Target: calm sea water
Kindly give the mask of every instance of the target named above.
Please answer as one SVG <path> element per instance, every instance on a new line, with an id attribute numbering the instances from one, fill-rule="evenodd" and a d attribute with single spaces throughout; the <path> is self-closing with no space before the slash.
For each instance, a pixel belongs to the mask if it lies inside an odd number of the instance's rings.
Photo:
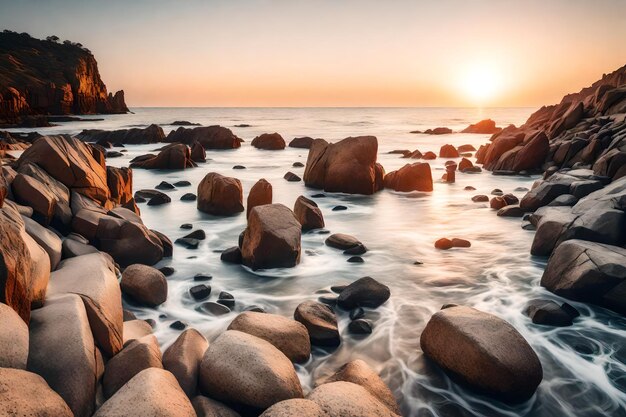
<path id="1" fill-rule="evenodd" d="M 546 260 L 529 256 L 533 232 L 521 230 L 519 219 L 499 219 L 487 205 L 470 202 L 474 194 L 489 194 L 494 187 L 522 196 L 516 187 L 530 187 L 535 177 L 495 177 L 489 174 L 457 174 L 456 184 L 440 183 L 445 159 L 431 161 L 435 183 L 433 193 L 397 193 L 385 190 L 373 196 L 330 195 L 316 200 L 324 213 L 327 230 L 355 235 L 369 248 L 363 264 L 349 264 L 345 255 L 324 245 L 326 235 L 311 233 L 302 235 L 302 262 L 295 268 L 252 272 L 242 267 L 221 263 L 219 251 L 237 244 L 238 235 L 245 227 L 245 214 L 228 218 L 213 217 L 198 211 L 194 202 L 180 202 L 180 195 L 193 191 L 207 172 L 217 172 L 241 179 L 245 196 L 256 181 L 263 177 L 273 184 L 274 200 L 291 207 L 299 195 L 310 196 L 318 191 L 282 179 L 287 170 L 303 175 L 303 168 L 292 168 L 292 162 L 306 162 L 307 150 L 264 151 L 251 148 L 250 142 L 258 133 L 279 132 L 288 141 L 297 136 L 321 137 L 333 141 L 349 136 L 376 135 L 379 141 L 379 160 L 388 172 L 401 167 L 408 161 L 386 153 L 397 148 L 437 152 L 442 144 L 473 144 L 476 148 L 488 140 L 488 135 L 453 134 L 442 136 L 415 135 L 408 132 L 445 125 L 456 131 L 489 116 L 502 126 L 523 123 L 534 109 L 370 108 L 135 108 L 135 114 L 104 116 L 104 121 L 65 124 L 61 126 L 37 130 L 43 133 L 77 133 L 84 128 L 112 129 L 170 123 L 175 120 L 225 125 L 246 141 L 239 150 L 208 151 L 208 162 L 190 170 L 174 172 L 134 170 L 134 189 L 152 188 L 162 181 L 190 180 L 193 186 L 169 191 L 173 203 L 157 207 L 141 206 L 144 223 L 163 232 L 173 240 L 188 233 L 178 227 L 185 222 L 207 231 L 207 238 L 196 251 L 176 246 L 174 257 L 161 262 L 158 266 L 172 265 L 177 271 L 169 280 L 169 300 L 155 310 L 129 306 L 139 317 L 157 320 L 156 334 L 165 349 L 180 334 L 168 326 L 178 319 L 201 331 L 210 341 L 224 331 L 237 312 L 217 318 L 201 313 L 188 293 L 196 273 L 212 273 L 212 301 L 222 289 L 235 295 L 238 311 L 255 303 L 270 312 L 291 317 L 296 306 L 304 300 L 316 299 L 333 285 L 347 283 L 369 274 L 391 288 L 392 298 L 381 308 L 366 312 L 374 324 L 373 335 L 359 339 L 347 334 L 348 313 L 338 313 L 342 344 L 336 351 L 315 349 L 308 363 L 296 366 L 306 392 L 316 381 L 350 360 L 362 358 L 378 371 L 393 390 L 406 416 L 626 416 L 626 320 L 615 314 L 579 303 L 571 303 L 583 314 L 572 327 L 556 328 L 533 325 L 523 312 L 526 301 L 539 297 L 561 300 L 538 285 Z M 538 353 L 544 369 L 544 378 L 535 396 L 523 405 L 509 406 L 477 395 L 451 382 L 444 374 L 423 358 L 418 339 L 430 316 L 445 303 L 466 304 L 502 317 L 516 327 Z M 435 250 L 432 243 L 442 237 L 460 237 L 472 241 L 472 248 L 446 251 Z M 127 146 L 127 155 L 107 161 L 114 166 L 127 166 L 131 158 L 159 147 L 154 145 Z M 348 207 L 348 211 L 331 211 L 338 203 Z M 246 165 L 246 170 L 232 170 L 233 165 Z M 476 186 L 477 191 L 463 191 L 466 185 Z M 252 125 L 246 128 L 233 127 L 241 123 Z M 163 125 L 166 134 L 173 127 Z"/>

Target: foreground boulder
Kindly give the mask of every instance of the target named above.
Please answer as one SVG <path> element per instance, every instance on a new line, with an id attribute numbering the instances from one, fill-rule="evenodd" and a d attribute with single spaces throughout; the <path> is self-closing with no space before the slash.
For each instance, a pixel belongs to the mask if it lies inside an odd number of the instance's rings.
<path id="1" fill-rule="evenodd" d="M 17 162 L 18 168 L 27 163 L 33 163 L 44 169 L 48 174 L 65 185 L 69 189 L 84 195 L 102 204 L 106 202 L 110 195 L 107 183 L 107 178 L 105 166 L 94 158 L 91 147 L 75 138 L 66 135 L 64 136 L 45 136 L 38 139 L 21 155 Z"/>
<path id="2" fill-rule="evenodd" d="M 405 192 L 416 191 L 433 191 L 433 183 L 430 165 L 427 163 L 414 163 L 404 165 L 401 169 L 388 173 L 384 178 L 384 183 L 385 187 L 397 191 Z"/>
<path id="3" fill-rule="evenodd" d="M 75 417 L 70 409 L 60 396 L 50 388 L 43 378 L 36 374 L 22 370 L 6 368 L 0 368 L 0 415 L 7 416 L 60 417 Z"/>
<path id="4" fill-rule="evenodd" d="M 342 366 L 339 370 L 324 381 L 326 383 L 341 381 L 353 383 L 361 386 L 381 402 L 391 411 L 396 414 L 400 414 L 400 410 L 396 401 L 391 391 L 377 373 L 373 370 L 362 360 L 355 360 Z"/>
<path id="5" fill-rule="evenodd" d="M 227 330 L 237 330 L 258 337 L 267 341 L 276 347 L 292 361 L 297 363 L 306 361 L 309 357 L 311 353 L 311 346 L 307 329 L 304 325 L 296 321 L 274 314 L 254 312 L 243 312 L 234 319 L 229 326 Z"/>
<path id="6" fill-rule="evenodd" d="M 261 417 L 290 417 L 294 416 L 305 417 L 327 417 L 328 415 L 323 411 L 321 407 L 314 402 L 306 399 L 291 399 L 276 403 L 261 414 Z"/>
<path id="7" fill-rule="evenodd" d="M 129 381 L 112 397 L 103 404 L 93 417 L 112 417 L 143 416 L 176 417 L 196 417 L 196 414 L 189 400 L 174 377 L 170 372 L 157 368 L 148 368 L 137 374 Z"/>
<path id="8" fill-rule="evenodd" d="M 317 204 L 313 201 L 303 196 L 299 196 L 294 205 L 294 214 L 302 226 L 302 230 L 306 231 L 314 229 L 319 229 L 325 226 L 323 215 Z"/>
<path id="9" fill-rule="evenodd" d="M 240 414 L 236 412 L 224 404 L 204 396 L 198 395 L 192 399 L 192 404 L 198 417 L 241 417 Z"/>
<path id="10" fill-rule="evenodd" d="M 195 162 L 191 159 L 191 150 L 186 144 L 175 143 L 166 146 L 156 155 L 149 154 L 147 155 L 143 155 L 132 160 L 130 164 L 131 168 L 158 169 L 167 170 L 181 170 L 197 166 Z"/>
<path id="11" fill-rule="evenodd" d="M 251 210 L 247 227 L 244 233 L 241 246 L 242 260 L 243 264 L 255 270 L 262 269 L 285 267 L 293 267 L 299 263 L 301 250 L 301 225 L 291 210 L 282 204 L 270 204 L 255 207 Z"/>
<path id="12" fill-rule="evenodd" d="M 623 290 L 626 280 L 626 249 L 615 246 L 581 240 L 568 240 L 558 246 L 549 259 L 541 281 L 541 285 L 561 296 L 574 300 L 593 303 L 626 315 L 626 300 L 623 295 Z"/>
<path id="13" fill-rule="evenodd" d="M 249 217 L 250 211 L 255 207 L 261 205 L 268 204 L 272 204 L 272 185 L 266 180 L 262 178 L 256 182 L 250 190 L 247 200 L 246 217 Z"/>
<path id="14" fill-rule="evenodd" d="M 341 341 L 338 327 L 337 318 L 333 310 L 328 306 L 319 302 L 313 301 L 306 301 L 298 305 L 294 313 L 294 319 L 304 325 L 307 329 L 310 340 L 313 345 L 334 347 L 339 345 Z"/>
<path id="15" fill-rule="evenodd" d="M 170 345 L 163 355 L 163 367 L 174 375 L 183 390 L 189 398 L 193 398 L 198 391 L 199 371 L 200 364 L 209 344 L 204 336 L 194 329 L 185 329 L 179 336 L 172 345 Z"/>
<path id="16" fill-rule="evenodd" d="M 276 133 L 265 133 L 254 138 L 251 143 L 252 146 L 259 149 L 272 150 L 281 150 L 285 148 L 286 144 L 284 140 L 280 134 Z"/>
<path id="17" fill-rule="evenodd" d="M 129 296 L 134 300 L 141 304 L 153 307 L 160 305 L 166 301 L 168 288 L 166 279 L 162 272 L 155 268 L 149 266 L 138 264 L 128 266 L 124 271 L 120 283 L 120 287 L 123 293 Z"/>
<path id="18" fill-rule="evenodd" d="M 164 242 L 157 233 L 148 229 L 141 223 L 111 216 L 108 215 L 104 216 L 96 214 L 97 226 L 93 240 L 97 241 L 98 249 L 111 255 L 115 261 L 123 267 L 136 263 L 152 265 L 161 260 L 166 255 L 166 250 L 165 246 L 169 242 Z M 81 210 L 79 214 L 88 210 Z"/>
<path id="19" fill-rule="evenodd" d="M 371 417 L 397 417 L 397 415 L 362 386 L 349 382 L 339 381 L 321 385 L 314 389 L 307 397 L 307 399 L 313 401 L 329 416 L 348 416 Z"/>
<path id="20" fill-rule="evenodd" d="M 198 195 L 197 206 L 199 210 L 212 215 L 225 216 L 237 214 L 244 210 L 243 203 L 243 193 L 241 183 L 237 178 L 227 177 L 217 173 L 208 173 L 199 184 L 197 193 Z"/>
<path id="21" fill-rule="evenodd" d="M 259 409 L 265 409 L 278 402 L 289 399 L 303 397 L 302 389 L 292 363 L 281 351 L 265 340 L 238 331 L 228 330 L 217 338 L 209 347 L 200 366 L 200 381 L 201 389 L 211 397 L 221 401 L 239 404 Z"/>
<path id="22" fill-rule="evenodd" d="M 0 323 L 3 323 L 0 327 L 0 368 L 7 368 L 26 369 L 29 352 L 29 331 L 27 325 L 17 313 L 10 307 L 0 302 Z"/>
<path id="23" fill-rule="evenodd" d="M 45 306 L 32 312 L 30 327 L 30 354 L 28 360 L 28 369 L 42 376 L 53 390 L 59 394 L 70 408 L 76 417 L 87 417 L 92 415 L 95 408 L 96 382 L 99 376 L 97 371 L 95 346 L 86 311 L 83 302 L 79 296 L 72 294 L 49 298 Z"/>
<path id="24" fill-rule="evenodd" d="M 453 306 L 435 313 L 429 321 L 420 338 L 420 345 L 425 355 L 439 365 L 442 369 L 456 380 L 477 391 L 506 402 L 519 402 L 527 400 L 533 395 L 543 376 L 541 364 L 536 354 L 523 337 L 507 322 L 495 316 L 464 306 Z"/>
<path id="25" fill-rule="evenodd" d="M 105 254 L 95 253 L 67 259 L 61 262 L 58 269 L 52 273 L 48 292 L 49 296 L 66 294 L 71 293 L 79 295 L 83 300 L 93 335 L 96 343 L 107 356 L 112 356 L 121 350 L 123 339 L 123 314 L 121 300 L 121 293 L 112 262 Z"/>
<path id="26" fill-rule="evenodd" d="M 235 135 L 230 129 L 220 126 L 208 126 L 204 127 L 187 128 L 181 127 L 169 133 L 165 141 L 172 143 L 176 142 L 185 144 L 190 146 L 197 142 L 205 149 L 232 149 L 240 147 L 242 140 Z"/>
<path id="27" fill-rule="evenodd" d="M 370 195 L 382 189 L 383 185 L 384 170 L 381 165 L 376 163 L 378 147 L 377 138 L 373 136 L 364 136 L 360 137 L 350 137 L 333 144 L 329 143 L 322 139 L 314 140 L 309 151 L 304 176 L 305 185 L 314 188 L 323 189 L 329 192 L 342 192 L 354 194 L 363 194 Z"/>

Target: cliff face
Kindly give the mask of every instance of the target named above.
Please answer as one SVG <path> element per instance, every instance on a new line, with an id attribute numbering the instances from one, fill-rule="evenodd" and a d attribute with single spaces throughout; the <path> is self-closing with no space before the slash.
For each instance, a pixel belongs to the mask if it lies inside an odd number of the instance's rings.
<path id="1" fill-rule="evenodd" d="M 527 171 L 566 168 L 591 168 L 598 175 L 606 176 L 616 179 L 626 175 L 626 65 L 613 72 L 605 75 L 598 81 L 576 93 L 566 95 L 559 104 L 541 107 L 520 127 L 509 126 L 491 137 L 491 143 L 482 146 L 476 154 L 477 162 L 482 164 L 488 170 L 513 173 Z"/>
<path id="2" fill-rule="evenodd" d="M 100 78 L 96 60 L 90 52 L 77 45 L 60 43 L 35 39 L 26 34 L 19 34 L 12 32 L 1 32 L 0 37 L 0 121 L 15 123 L 23 116 L 34 115 L 92 114 L 99 113 L 126 113 L 128 109 L 124 101 L 123 90 L 113 94 L 108 93 L 105 85 Z"/>

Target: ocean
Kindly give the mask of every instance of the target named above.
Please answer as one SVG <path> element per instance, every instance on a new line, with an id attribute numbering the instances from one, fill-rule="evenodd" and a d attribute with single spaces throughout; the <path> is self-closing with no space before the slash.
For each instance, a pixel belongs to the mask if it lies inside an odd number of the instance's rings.
<path id="1" fill-rule="evenodd" d="M 347 256 L 323 244 L 327 235 L 314 232 L 303 234 L 301 263 L 295 268 L 252 272 L 244 267 L 220 262 L 220 251 L 237 244 L 238 236 L 245 227 L 245 214 L 224 218 L 210 216 L 197 210 L 195 202 L 178 201 L 182 194 L 196 191 L 197 184 L 209 171 L 239 178 L 243 184 L 244 198 L 257 179 L 264 178 L 272 184 L 274 201 L 292 207 L 298 195 L 310 196 L 320 191 L 306 188 L 302 182 L 288 182 L 282 178 L 288 170 L 302 176 L 304 169 L 291 167 L 294 162 L 306 162 L 307 150 L 290 148 L 280 151 L 261 151 L 250 146 L 251 139 L 262 133 L 279 132 L 288 143 L 293 137 L 308 136 L 334 141 L 350 136 L 373 135 L 379 139 L 379 161 L 388 173 L 411 161 L 387 152 L 403 149 L 438 152 L 442 144 L 481 146 L 490 136 L 458 133 L 436 136 L 408 133 L 444 125 L 458 131 L 482 119 L 491 118 L 501 126 L 523 124 L 534 108 L 132 108 L 134 114 L 85 116 L 103 121 L 64 123 L 56 127 L 32 129 L 44 134 L 77 133 L 86 128 L 115 129 L 161 124 L 166 133 L 176 127 L 166 125 L 176 120 L 223 125 L 245 140 L 240 149 L 207 152 L 208 162 L 182 172 L 133 170 L 134 190 L 153 188 L 162 181 L 189 180 L 193 186 L 167 191 L 173 202 L 155 208 L 140 204 L 144 224 L 164 233 L 173 240 L 188 233 L 179 226 L 185 222 L 206 231 L 207 237 L 196 251 L 175 245 L 174 256 L 156 265 L 175 267 L 176 273 L 168 278 L 169 299 L 156 309 L 127 305 L 139 318 L 156 320 L 155 333 L 164 350 L 180 333 L 169 326 L 178 319 L 202 332 L 210 341 L 225 330 L 237 313 L 216 317 L 203 313 L 188 292 L 196 273 L 211 273 L 212 301 L 223 290 L 235 295 L 237 312 L 250 305 L 260 305 L 269 312 L 291 317 L 298 303 L 328 294 L 332 285 L 348 283 L 368 275 L 391 287 L 391 299 L 383 306 L 366 314 L 373 323 L 373 334 L 359 338 L 348 333 L 348 312 L 338 313 L 342 344 L 335 351 L 314 348 L 310 360 L 295 366 L 305 391 L 348 361 L 361 358 L 374 368 L 390 386 L 406 416 L 617 416 L 626 414 L 626 319 L 606 310 L 570 301 L 582 314 L 571 327 L 557 328 L 534 325 L 523 313 L 525 304 L 532 298 L 563 300 L 538 285 L 547 260 L 529 255 L 534 232 L 521 229 L 519 218 L 498 218 L 486 203 L 473 203 L 470 197 L 497 189 L 521 197 L 526 193 L 515 189 L 530 188 L 538 176 L 514 177 L 457 173 L 454 185 L 440 182 L 446 159 L 430 161 L 435 182 L 433 193 L 399 193 L 385 190 L 371 196 L 326 193 L 326 197 L 315 199 L 324 214 L 326 229 L 333 233 L 347 233 L 360 239 L 369 249 L 362 264 L 347 263 Z M 447 303 L 468 305 L 506 319 L 526 338 L 541 360 L 545 376 L 535 396 L 524 404 L 512 406 L 493 401 L 457 385 L 421 355 L 419 337 L 430 316 Z M 112 166 L 127 166 L 132 158 L 160 147 L 156 145 L 127 145 L 125 156 L 106 161 Z M 441 237 L 457 237 L 469 240 L 472 248 L 439 251 L 432 244 Z M 332 211 L 337 204 L 347 206 L 346 211 Z M 245 165 L 245 170 L 232 170 L 235 165 Z M 472 185 L 476 191 L 463 190 Z"/>

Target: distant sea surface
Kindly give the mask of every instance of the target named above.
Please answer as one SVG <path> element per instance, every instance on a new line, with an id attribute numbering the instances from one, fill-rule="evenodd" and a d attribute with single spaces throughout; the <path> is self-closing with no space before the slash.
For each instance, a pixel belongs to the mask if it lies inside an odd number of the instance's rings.
<path id="1" fill-rule="evenodd" d="M 197 184 L 210 171 L 241 179 L 245 195 L 260 177 L 272 182 L 274 201 L 292 207 L 298 195 L 310 196 L 320 191 L 306 188 L 302 182 L 288 182 L 282 178 L 288 170 L 302 176 L 304 168 L 292 168 L 293 162 L 306 162 L 307 150 L 288 148 L 282 151 L 262 151 L 249 146 L 252 139 L 261 133 L 278 132 L 289 142 L 293 137 L 308 136 L 336 141 L 349 136 L 375 135 L 379 142 L 379 159 L 388 173 L 412 161 L 387 153 L 395 148 L 438 152 L 442 144 L 481 146 L 490 136 L 460 133 L 436 136 L 408 133 L 444 125 L 458 131 L 482 119 L 491 118 L 501 126 L 522 124 L 535 109 L 520 108 L 132 108 L 134 114 L 96 116 L 104 121 L 64 123 L 57 127 L 33 129 L 43 133 L 77 133 L 86 128 L 115 129 L 161 124 L 166 133 L 175 128 L 167 124 L 180 119 L 205 125 L 222 124 L 246 141 L 239 150 L 207 151 L 208 162 L 194 169 L 173 172 L 134 170 L 134 190 L 153 188 L 162 181 L 189 180 L 193 186 L 169 191 L 173 203 L 155 207 L 141 206 L 143 222 L 175 239 L 188 233 L 178 227 L 185 222 L 207 231 L 207 238 L 196 251 L 176 246 L 173 258 L 162 261 L 158 266 L 172 265 L 177 272 L 169 278 L 169 300 L 155 309 L 127 306 L 140 318 L 156 320 L 155 332 L 164 350 L 181 333 L 168 327 L 178 319 L 201 331 L 210 341 L 226 329 L 236 312 L 218 318 L 203 313 L 188 292 L 196 273 L 211 273 L 212 301 L 222 290 L 234 294 L 237 312 L 251 305 L 260 305 L 269 312 L 291 317 L 297 305 L 330 291 L 330 286 L 347 283 L 369 275 L 391 287 L 391 298 L 383 307 L 366 312 L 373 325 L 373 334 L 363 338 L 348 334 L 348 312 L 338 312 L 342 344 L 334 352 L 315 348 L 309 362 L 295 367 L 306 391 L 349 360 L 363 358 L 381 375 L 395 393 L 405 416 L 626 416 L 626 320 L 616 314 L 588 305 L 571 302 L 582 314 L 572 327 L 556 328 L 534 325 L 523 313 L 526 302 L 536 297 L 564 301 L 538 285 L 546 262 L 529 254 L 533 232 L 521 229 L 519 219 L 500 218 L 484 203 L 473 203 L 470 197 L 498 188 L 522 197 L 519 187 L 530 188 L 537 177 L 496 177 L 487 172 L 476 174 L 457 173 L 456 184 L 441 183 L 445 159 L 430 161 L 435 182 L 433 193 L 398 193 L 385 190 L 371 197 L 329 193 L 316 201 L 325 215 L 326 228 L 333 233 L 347 233 L 360 239 L 368 248 L 363 264 L 347 263 L 347 256 L 323 244 L 327 234 L 311 233 L 303 234 L 301 263 L 295 268 L 252 272 L 220 261 L 220 251 L 237 244 L 239 233 L 246 227 L 245 214 L 224 219 L 200 213 L 194 203 L 178 201 L 182 194 L 196 191 Z M 482 397 L 454 383 L 421 355 L 419 337 L 429 318 L 446 303 L 465 304 L 494 314 L 510 322 L 530 343 L 541 359 L 545 376 L 535 396 L 523 405 L 510 406 Z M 159 145 L 126 145 L 127 154 L 107 161 L 113 166 L 127 166 L 132 157 L 158 149 Z M 441 237 L 459 237 L 472 241 L 472 248 L 438 251 L 432 244 Z M 331 211 L 335 205 L 346 205 L 346 211 Z M 246 170 L 233 170 L 233 165 L 244 165 Z M 464 191 L 465 186 L 474 186 L 476 191 Z"/>

